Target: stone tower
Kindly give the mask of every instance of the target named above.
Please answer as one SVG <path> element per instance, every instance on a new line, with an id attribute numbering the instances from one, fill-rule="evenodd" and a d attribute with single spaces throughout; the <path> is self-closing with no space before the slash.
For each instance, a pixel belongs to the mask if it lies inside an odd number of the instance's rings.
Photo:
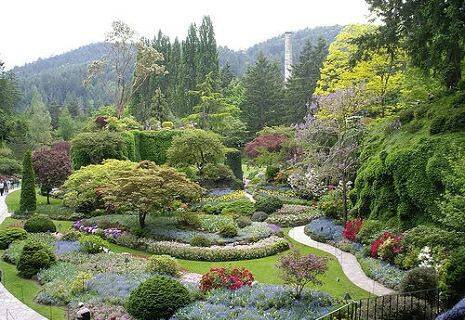
<path id="1" fill-rule="evenodd" d="M 285 81 L 287 81 L 291 75 L 292 55 L 292 32 L 286 32 L 284 35 L 285 54 L 284 65 L 284 73 Z"/>

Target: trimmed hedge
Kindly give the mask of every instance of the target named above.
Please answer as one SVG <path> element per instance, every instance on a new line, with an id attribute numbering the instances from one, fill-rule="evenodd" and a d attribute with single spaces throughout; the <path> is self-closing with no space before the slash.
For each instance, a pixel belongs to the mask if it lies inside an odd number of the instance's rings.
<path id="1" fill-rule="evenodd" d="M 53 252 L 50 251 L 47 247 L 40 243 L 28 241 L 24 246 L 18 262 L 17 269 L 19 271 L 19 275 L 26 278 L 30 278 L 37 274 L 41 269 L 45 269 L 49 267 L 56 262 L 56 258 Z"/>
<path id="2" fill-rule="evenodd" d="M 226 159 L 225 160 L 225 164 L 229 166 L 231 169 L 233 173 L 236 178 L 242 181 L 243 179 L 242 160 L 242 156 L 241 151 L 240 151 L 236 149 L 227 149 L 226 153 L 225 154 Z"/>
<path id="3" fill-rule="evenodd" d="M 33 169 L 32 160 L 32 155 L 30 151 L 27 151 L 24 156 L 23 162 L 22 181 L 20 199 L 20 212 L 34 212 L 36 209 L 36 205 L 37 199 L 36 201 L 35 180 L 35 174 Z"/>
<path id="4" fill-rule="evenodd" d="M 26 221 L 24 225 L 24 229 L 28 232 L 33 233 L 37 233 L 56 232 L 56 227 L 52 220 L 47 216 L 43 215 L 34 215 Z"/>
<path id="5" fill-rule="evenodd" d="M 270 256 L 289 249 L 289 244 L 285 239 L 274 236 L 261 240 L 249 245 L 225 246 L 195 247 L 182 243 L 166 241 L 157 241 L 146 238 L 137 238 L 129 235 L 119 237 L 115 239 L 116 243 L 136 249 L 142 250 L 159 255 L 168 255 L 180 259 L 199 261 L 220 261 L 251 260 Z"/>
<path id="6" fill-rule="evenodd" d="M 151 131 L 133 131 L 135 142 L 135 157 L 136 161 L 147 160 L 153 161 L 157 164 L 164 164 L 167 159 L 167 151 L 171 145 L 173 138 L 178 135 L 183 131 L 171 129 L 161 129 L 163 130 Z"/>

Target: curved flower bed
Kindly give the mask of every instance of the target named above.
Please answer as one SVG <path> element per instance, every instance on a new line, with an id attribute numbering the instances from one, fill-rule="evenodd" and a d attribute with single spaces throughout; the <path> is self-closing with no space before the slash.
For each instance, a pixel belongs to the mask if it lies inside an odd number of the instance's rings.
<path id="1" fill-rule="evenodd" d="M 285 239 L 275 236 L 260 240 L 254 243 L 246 245 L 234 245 L 203 247 L 195 247 L 187 244 L 169 241 L 157 241 L 145 238 L 139 238 L 129 235 L 123 235 L 115 239 L 116 243 L 136 249 L 141 249 L 156 254 L 165 254 L 182 259 L 204 261 L 221 261 L 244 260 L 256 259 L 270 256 L 289 249 L 289 244 Z"/>

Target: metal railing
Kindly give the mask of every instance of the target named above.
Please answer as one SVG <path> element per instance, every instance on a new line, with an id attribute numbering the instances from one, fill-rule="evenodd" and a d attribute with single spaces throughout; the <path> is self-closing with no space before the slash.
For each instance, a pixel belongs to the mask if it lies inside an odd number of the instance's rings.
<path id="1" fill-rule="evenodd" d="M 382 296 L 368 298 L 350 302 L 317 319 L 318 320 L 394 320 L 399 319 L 399 315 L 412 314 L 416 320 L 433 320 L 442 311 L 440 295 L 439 289 L 432 289 L 430 290 L 424 290 L 402 293 L 398 293 Z"/>

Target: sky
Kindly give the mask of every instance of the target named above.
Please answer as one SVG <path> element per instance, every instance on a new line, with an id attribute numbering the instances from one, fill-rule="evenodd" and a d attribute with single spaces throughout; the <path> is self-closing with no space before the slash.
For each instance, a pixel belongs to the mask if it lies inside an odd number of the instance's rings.
<path id="1" fill-rule="evenodd" d="M 162 0 L 46 0 L 11 0 L 2 2 L 0 9 L 0 59 L 6 63 L 7 69 L 74 49 L 90 43 L 102 41 L 114 20 L 123 20 L 137 31 L 139 35 L 152 38 L 159 29 L 172 38 L 177 37 L 183 39 L 186 35 L 188 26 L 193 22 L 200 24 L 202 17 L 207 14 L 212 18 L 218 44 L 227 46 L 235 50 L 244 49 L 254 44 L 288 31 L 296 31 L 307 27 L 324 26 L 338 24 L 363 23 L 368 21 L 368 7 L 364 0 L 286 0 L 282 1 L 270 0 Z"/>

